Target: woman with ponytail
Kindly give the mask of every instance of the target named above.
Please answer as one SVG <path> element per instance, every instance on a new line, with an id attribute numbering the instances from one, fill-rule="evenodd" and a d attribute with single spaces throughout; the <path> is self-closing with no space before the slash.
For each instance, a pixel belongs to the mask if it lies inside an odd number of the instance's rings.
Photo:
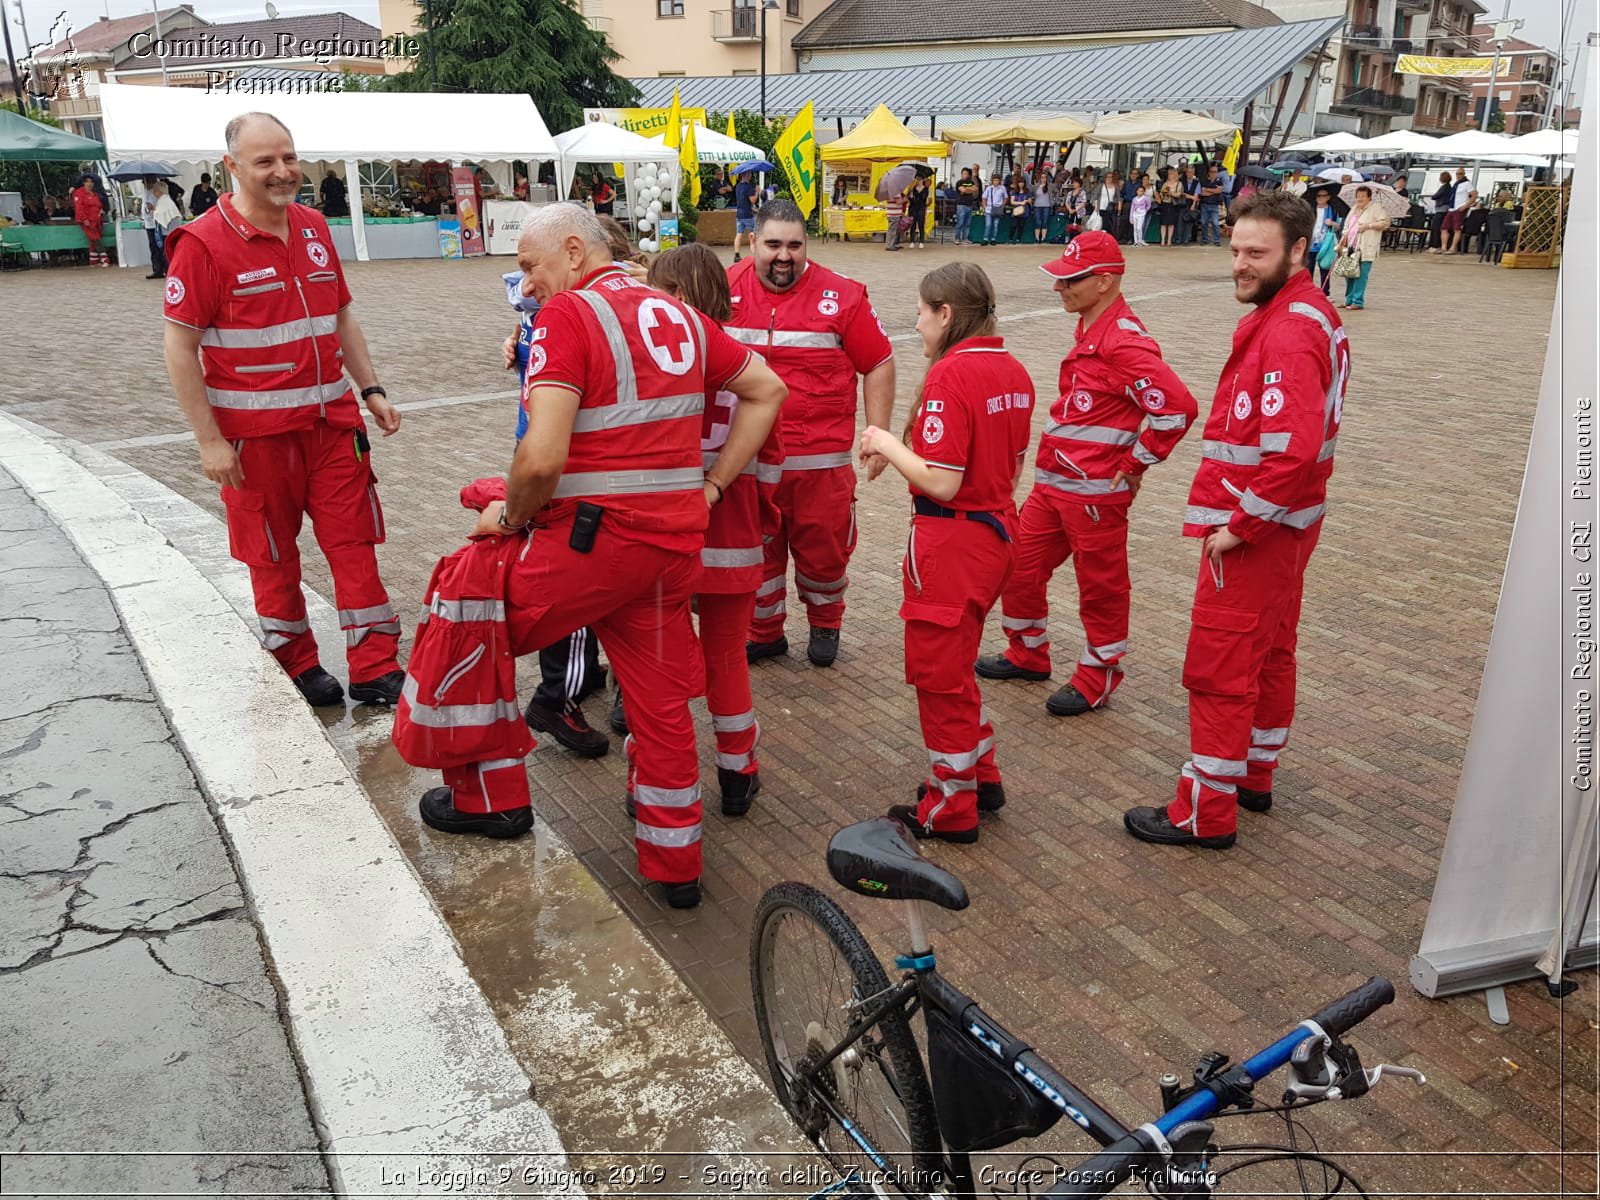
<path id="1" fill-rule="evenodd" d="M 920 282 L 917 329 L 930 364 L 902 440 L 877 427 L 868 427 L 860 438 L 860 456 L 882 455 L 909 482 L 914 512 L 903 569 L 906 681 L 916 689 L 924 741 L 932 767 L 913 805 L 895 805 L 888 812 L 918 836 L 965 843 L 977 841 L 979 812 L 995 812 L 1006 802 L 974 666 L 985 621 L 1013 571 L 1016 518 L 1013 490 L 1029 441 L 1034 389 L 1030 377 L 995 334 L 995 292 L 979 266 L 957 261 L 933 270 Z"/>

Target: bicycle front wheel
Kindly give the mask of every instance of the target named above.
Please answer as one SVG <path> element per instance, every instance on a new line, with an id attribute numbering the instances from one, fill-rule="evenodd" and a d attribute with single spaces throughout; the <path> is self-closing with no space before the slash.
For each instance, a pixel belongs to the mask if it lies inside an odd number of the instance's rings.
<path id="1" fill-rule="evenodd" d="M 751 965 L 756 1019 L 775 1093 L 802 1131 L 841 1172 L 872 1183 L 877 1194 L 924 1195 L 934 1190 L 943 1166 L 936 1113 L 922 1060 L 903 1010 L 889 1013 L 809 1081 L 801 1076 L 847 1037 L 864 1001 L 890 990 L 884 969 L 853 922 L 832 900 L 807 885 L 787 881 L 768 890 L 757 909 L 752 936 Z"/>

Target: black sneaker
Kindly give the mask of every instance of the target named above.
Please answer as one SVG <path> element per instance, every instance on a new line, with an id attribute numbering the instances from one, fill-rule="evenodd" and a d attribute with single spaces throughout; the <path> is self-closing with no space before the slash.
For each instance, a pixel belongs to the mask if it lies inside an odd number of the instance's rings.
<path id="1" fill-rule="evenodd" d="M 533 828 L 531 806 L 488 813 L 466 813 L 455 808 L 451 788 L 439 787 L 424 793 L 419 803 L 419 812 L 425 824 L 436 830 L 447 833 L 480 833 L 492 838 L 507 839 L 523 836 Z"/>
<path id="2" fill-rule="evenodd" d="M 975 826 L 968 830 L 953 831 L 926 828 L 918 819 L 917 807 L 912 805 L 895 805 L 888 810 L 887 816 L 901 823 L 918 839 L 932 839 L 961 844 L 972 844 L 978 842 L 980 830 Z"/>
<path id="3" fill-rule="evenodd" d="M 1273 794 L 1270 790 L 1264 791 L 1257 791 L 1240 786 L 1236 789 L 1239 806 L 1256 813 L 1262 813 L 1271 809 L 1273 801 Z"/>
<path id="4" fill-rule="evenodd" d="M 342 704 L 344 699 L 344 691 L 338 680 L 319 665 L 310 668 L 291 680 L 311 707 L 329 707 Z"/>
<path id="5" fill-rule="evenodd" d="M 397 704 L 400 698 L 405 675 L 402 670 L 396 669 L 372 680 L 361 682 L 352 681 L 349 689 L 351 698 L 357 702 L 372 703 L 389 706 Z"/>
<path id="6" fill-rule="evenodd" d="M 1094 710 L 1094 705 L 1074 686 L 1069 683 L 1056 691 L 1046 701 L 1047 711 L 1053 715 L 1067 717 L 1080 715 Z"/>
<path id="7" fill-rule="evenodd" d="M 1050 679 L 1050 672 L 1027 669 L 1016 665 L 1004 653 L 982 656 L 977 660 L 975 668 L 978 675 L 989 679 L 1021 679 L 1031 681 L 1042 681 Z"/>
<path id="8" fill-rule="evenodd" d="M 1173 824 L 1168 817 L 1164 808 L 1136 807 L 1125 812 L 1124 824 L 1129 833 L 1142 841 L 1165 845 L 1193 845 L 1203 848 L 1220 850 L 1234 846 L 1236 839 L 1236 833 L 1210 836 L 1199 836 Z"/>
<path id="9" fill-rule="evenodd" d="M 609 712 L 608 722 L 612 730 L 621 736 L 626 737 L 629 733 L 629 728 L 625 711 L 623 697 L 619 687 L 615 693 L 614 699 Z"/>
<path id="10" fill-rule="evenodd" d="M 701 892 L 700 883 L 697 879 L 689 882 L 671 883 L 664 883 L 665 896 L 669 907 L 676 909 L 693 909 L 701 903 Z"/>
<path id="11" fill-rule="evenodd" d="M 1006 798 L 1003 786 L 1000 782 L 980 782 L 977 789 L 977 809 L 981 812 L 995 813 L 1005 806 Z M 928 783 L 918 784 L 915 795 L 919 805 L 928 788 Z"/>
<path id="12" fill-rule="evenodd" d="M 840 631 L 836 629 L 823 628 L 812 626 L 810 630 L 807 652 L 808 659 L 812 665 L 821 668 L 827 668 L 833 665 L 838 655 Z"/>
<path id="13" fill-rule="evenodd" d="M 581 709 L 575 707 L 565 711 L 552 709 L 534 699 L 529 702 L 525 714 L 525 721 L 531 729 L 548 734 L 564 747 L 581 757 L 594 758 L 603 756 L 608 752 L 610 743 L 605 734 L 593 729 L 588 723 Z"/>
<path id="14" fill-rule="evenodd" d="M 719 767 L 718 774 L 722 813 L 727 816 L 742 816 L 748 813 L 755 798 L 761 790 L 760 774 L 754 773 L 749 775 Z"/>
<path id="15" fill-rule="evenodd" d="M 787 655 L 789 647 L 786 637 L 780 636 L 777 640 L 765 642 L 747 642 L 746 650 L 748 663 L 754 663 L 763 659 Z"/>

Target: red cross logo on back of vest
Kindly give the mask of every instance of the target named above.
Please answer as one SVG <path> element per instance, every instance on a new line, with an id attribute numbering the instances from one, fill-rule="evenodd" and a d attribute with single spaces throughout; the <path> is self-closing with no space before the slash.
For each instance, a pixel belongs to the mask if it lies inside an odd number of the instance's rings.
<path id="1" fill-rule="evenodd" d="M 648 298 L 641 303 L 637 316 L 640 333 L 646 346 L 659 369 L 678 377 L 687 373 L 695 366 L 694 337 L 686 317 L 680 310 L 669 302 L 658 298 Z"/>

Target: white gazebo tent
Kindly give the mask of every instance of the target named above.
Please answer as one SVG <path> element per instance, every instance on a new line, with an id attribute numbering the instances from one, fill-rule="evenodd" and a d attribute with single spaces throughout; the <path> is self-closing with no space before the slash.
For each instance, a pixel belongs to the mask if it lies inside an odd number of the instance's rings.
<path id="1" fill-rule="evenodd" d="M 357 260 L 369 259 L 360 193 L 360 161 L 442 160 L 459 164 L 522 161 L 533 163 L 558 159 L 557 147 L 531 97 L 525 94 L 459 94 L 336 92 L 262 95 L 107 83 L 99 88 L 108 158 L 112 163 L 141 159 L 191 163 L 219 162 L 225 152 L 224 129 L 231 118 L 250 111 L 268 111 L 289 127 L 302 162 L 343 163 L 352 192 L 351 224 Z"/>
<path id="2" fill-rule="evenodd" d="M 1507 149 L 1516 153 L 1541 158 L 1576 158 L 1579 140 L 1578 132 L 1574 130 L 1557 130 L 1553 128 L 1546 128 L 1511 139 Z"/>
<path id="3" fill-rule="evenodd" d="M 674 164 L 678 158 L 678 150 L 666 148 L 659 140 L 652 140 L 607 122 L 590 122 L 555 136 L 554 140 L 559 159 L 558 175 L 560 186 L 558 196 L 565 197 L 569 194 L 579 163 L 596 163 L 632 165 L 641 163 Z"/>
<path id="4" fill-rule="evenodd" d="M 1440 139 L 1423 134 L 1411 129 L 1400 129 L 1377 135 L 1365 142 L 1361 149 L 1361 153 L 1384 154 L 1405 154 L 1415 156 L 1430 154 Z"/>
<path id="5" fill-rule="evenodd" d="M 1158 108 L 1105 115 L 1096 120 L 1093 130 L 1085 135 L 1086 141 L 1108 145 L 1196 141 L 1217 142 L 1231 138 L 1238 125 L 1185 111 Z"/>
<path id="6" fill-rule="evenodd" d="M 703 164 L 718 164 L 754 161 L 764 158 L 763 152 L 759 148 L 730 137 L 706 126 L 696 123 L 695 133 L 697 161 Z M 664 148 L 665 132 L 648 139 L 659 147 Z"/>
<path id="7" fill-rule="evenodd" d="M 1283 152 L 1315 151 L 1332 154 L 1354 154 L 1367 152 L 1370 148 L 1367 141 L 1355 135 L 1343 132 L 1337 132 L 1283 147 Z"/>

